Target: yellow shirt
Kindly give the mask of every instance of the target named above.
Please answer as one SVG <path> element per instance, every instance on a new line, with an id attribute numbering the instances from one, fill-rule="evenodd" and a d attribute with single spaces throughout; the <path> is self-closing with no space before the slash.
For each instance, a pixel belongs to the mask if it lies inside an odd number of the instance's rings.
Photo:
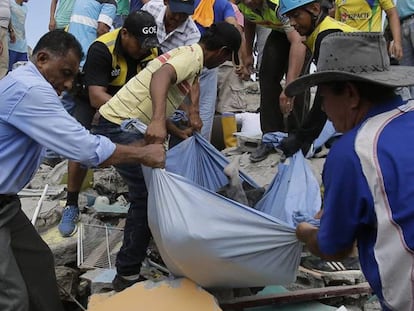
<path id="1" fill-rule="evenodd" d="M 167 63 L 174 67 L 177 77 L 176 83 L 170 87 L 167 96 L 166 117 L 170 116 L 183 101 L 194 82 L 199 76 L 203 67 L 203 51 L 199 44 L 179 47 L 163 54 L 152 61 L 141 71 L 136 76 L 131 79 L 105 104 L 99 110 L 100 114 L 106 119 L 112 122 L 120 125 L 126 119 L 136 118 L 148 125 L 152 117 L 152 102 L 150 94 L 150 83 L 152 78 L 152 74 L 156 71 L 163 65 Z"/>
<path id="2" fill-rule="evenodd" d="M 320 34 L 327 30 L 337 30 L 343 32 L 353 32 L 357 31 L 356 29 L 350 26 L 340 22 L 328 16 L 326 16 L 322 21 L 313 31 L 306 39 L 304 42 L 314 56 L 316 47 L 316 42 Z"/>
<path id="3" fill-rule="evenodd" d="M 335 19 L 340 21 L 361 31 L 380 32 L 382 31 L 382 12 L 395 7 L 395 6 L 392 0 L 335 0 Z"/>

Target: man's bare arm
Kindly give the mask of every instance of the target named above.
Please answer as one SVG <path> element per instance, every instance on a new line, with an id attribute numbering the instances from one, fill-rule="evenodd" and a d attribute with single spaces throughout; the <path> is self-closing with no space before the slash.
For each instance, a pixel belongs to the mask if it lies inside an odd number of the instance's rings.
<path id="1" fill-rule="evenodd" d="M 299 241 L 304 242 L 310 252 L 315 255 L 323 259 L 328 260 L 341 260 L 345 258 L 351 254 L 353 249 L 353 246 L 347 249 L 342 250 L 333 255 L 329 255 L 325 254 L 320 250 L 317 236 L 320 229 L 308 223 L 304 222 L 298 225 L 296 229 L 296 235 Z"/>
<path id="2" fill-rule="evenodd" d="M 56 25 L 55 14 L 57 6 L 57 4 L 58 0 L 51 0 L 50 13 L 50 18 L 49 25 L 48 27 L 49 31 L 56 29 Z"/>
<path id="3" fill-rule="evenodd" d="M 163 143 L 167 135 L 166 128 L 166 104 L 169 88 L 176 82 L 177 78 L 176 72 L 173 66 L 169 64 L 163 64 L 153 75 L 150 84 L 150 93 L 152 101 L 152 106 L 153 114 L 152 119 L 147 129 L 145 136 L 146 143 Z"/>

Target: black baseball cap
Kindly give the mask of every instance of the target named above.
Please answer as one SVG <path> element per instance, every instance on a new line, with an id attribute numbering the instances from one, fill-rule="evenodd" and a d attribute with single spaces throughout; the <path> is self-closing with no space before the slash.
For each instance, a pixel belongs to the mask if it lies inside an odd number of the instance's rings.
<path id="1" fill-rule="evenodd" d="M 176 13 L 184 13 L 190 15 L 192 15 L 194 12 L 194 0 L 169 0 L 168 5 L 171 12 Z"/>
<path id="2" fill-rule="evenodd" d="M 135 36 L 138 40 L 142 49 L 158 47 L 159 43 L 157 37 L 157 26 L 154 18 L 151 14 L 147 12 L 142 10 L 138 10 L 133 12 L 128 15 L 124 22 L 123 27 L 131 34 Z"/>
<path id="3" fill-rule="evenodd" d="M 218 22 L 220 23 L 215 23 L 211 25 L 207 30 L 212 33 L 213 37 L 219 42 L 221 46 L 224 46 L 231 50 L 232 52 L 233 61 L 235 65 L 239 65 L 240 63 L 239 59 L 238 54 L 241 44 L 241 36 L 239 30 L 233 25 L 227 22 Z"/>

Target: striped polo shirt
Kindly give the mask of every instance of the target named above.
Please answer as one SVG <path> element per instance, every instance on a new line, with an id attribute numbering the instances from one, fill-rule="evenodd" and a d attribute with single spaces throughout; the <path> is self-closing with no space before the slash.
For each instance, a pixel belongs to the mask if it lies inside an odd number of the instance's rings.
<path id="1" fill-rule="evenodd" d="M 106 119 L 112 122 L 120 125 L 124 120 L 135 118 L 148 125 L 152 117 L 152 103 L 150 91 L 150 85 L 153 73 L 165 64 L 169 64 L 175 69 L 176 73 L 177 79 L 174 85 L 170 86 L 167 96 L 166 111 L 166 117 L 170 116 L 183 101 L 185 97 L 189 92 L 193 83 L 198 78 L 203 67 L 203 52 L 200 44 L 194 44 L 190 46 L 179 47 L 161 55 L 152 61 L 141 71 L 134 77 L 127 82 L 110 100 L 99 109 L 100 114 Z"/>

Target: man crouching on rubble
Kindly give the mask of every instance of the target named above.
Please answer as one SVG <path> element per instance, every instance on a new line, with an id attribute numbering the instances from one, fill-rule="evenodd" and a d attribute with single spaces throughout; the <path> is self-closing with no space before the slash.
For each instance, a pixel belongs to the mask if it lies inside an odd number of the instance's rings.
<path id="1" fill-rule="evenodd" d="M 356 239 L 362 269 L 374 292 L 378 297 L 383 310 L 414 310 L 414 284 L 413 280 L 414 256 L 414 144 L 410 143 L 414 135 L 414 101 L 405 102 L 395 92 L 396 88 L 414 84 L 414 67 L 390 66 L 385 40 L 381 33 L 337 33 L 326 36 L 322 43 L 316 73 L 298 79 L 287 86 L 286 92 L 289 97 L 317 84 L 323 100 L 322 106 L 337 131 L 344 134 L 331 148 L 324 167 L 323 180 L 325 188 L 323 213 L 319 229 L 303 222 L 296 229 L 297 238 L 306 244 L 311 252 L 327 260 L 340 260 L 350 253 Z"/>
<path id="2" fill-rule="evenodd" d="M 65 157 L 82 163 L 87 166 L 106 166 L 119 163 L 141 163 L 155 167 L 163 167 L 165 162 L 165 153 L 162 144 L 155 144 L 143 146 L 130 146 L 113 144 L 107 137 L 92 135 L 65 111 L 58 96 L 63 91 L 69 90 L 78 71 L 82 50 L 80 44 L 72 35 L 60 30 L 55 30 L 43 36 L 34 49 L 31 62 L 10 73 L 0 81 L 0 242 L 0 311 L 58 311 L 63 310 L 57 289 L 53 255 L 49 248 L 36 231 L 22 210 L 17 194 L 29 181 L 39 167 L 45 147 L 50 149 Z"/>

